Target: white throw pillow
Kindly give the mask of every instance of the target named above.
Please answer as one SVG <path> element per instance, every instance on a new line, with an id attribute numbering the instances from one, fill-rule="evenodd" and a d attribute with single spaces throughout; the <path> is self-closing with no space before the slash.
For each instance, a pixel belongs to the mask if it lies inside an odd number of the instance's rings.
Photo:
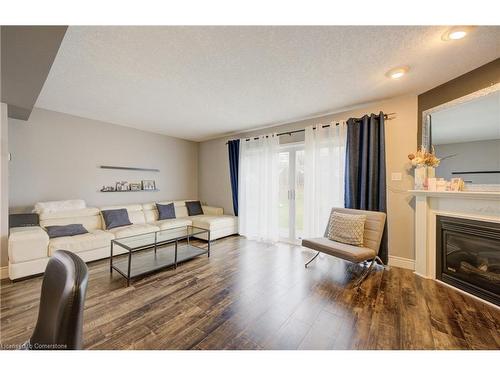
<path id="1" fill-rule="evenodd" d="M 51 201 L 44 202 L 40 202 L 36 203 L 33 212 L 39 214 L 46 213 L 50 213 L 63 211 L 83 209 L 86 208 L 86 204 L 84 200 L 79 199 L 75 200 Z"/>
<path id="2" fill-rule="evenodd" d="M 366 219 L 366 215 L 357 215 L 334 212 L 331 215 L 328 228 L 328 238 L 331 240 L 356 246 L 363 246 L 364 236 L 364 230 Z"/>

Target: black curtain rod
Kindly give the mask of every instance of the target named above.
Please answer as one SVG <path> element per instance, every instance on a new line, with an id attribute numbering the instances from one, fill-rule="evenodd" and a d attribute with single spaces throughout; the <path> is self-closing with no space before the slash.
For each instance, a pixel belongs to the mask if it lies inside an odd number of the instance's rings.
<path id="1" fill-rule="evenodd" d="M 276 134 L 276 136 L 288 135 L 292 136 L 291 135 L 295 133 L 305 132 L 305 129 L 298 129 L 300 130 L 296 130 L 280 133 Z M 393 119 L 395 117 L 389 117 L 396 114 L 397 113 L 395 113 L 387 113 L 389 114 L 384 114 L 384 119 L 389 120 Z M 322 128 L 327 128 L 331 126 L 330 124 L 325 124 L 327 125 L 322 125 L 321 124 Z M 262 136 L 256 136 L 258 137 L 254 137 L 253 140 L 256 140 L 260 138 Z M 244 140 L 247 141 L 249 141 L 253 138 L 248 138 Z M 337 122 L 334 124 L 337 126 L 341 123 Z M 316 127 L 313 127 L 313 129 L 316 129 Z M 228 142 L 226 142 L 226 144 L 227 146 Z"/>

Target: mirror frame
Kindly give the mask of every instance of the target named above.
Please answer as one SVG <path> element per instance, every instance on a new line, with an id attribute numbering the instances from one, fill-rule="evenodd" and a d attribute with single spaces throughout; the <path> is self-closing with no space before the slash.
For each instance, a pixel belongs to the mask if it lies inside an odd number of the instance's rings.
<path id="1" fill-rule="evenodd" d="M 429 150 L 432 146 L 431 141 L 431 117 L 432 113 L 459 105 L 481 97 L 489 95 L 498 91 L 500 91 L 500 83 L 498 83 L 464 96 L 429 109 L 422 113 L 422 141 L 421 145 L 424 146 Z M 468 186 L 467 190 L 486 191 L 496 191 L 500 192 L 500 184 L 477 184 Z"/>
<path id="2" fill-rule="evenodd" d="M 456 106 L 460 104 L 465 103 L 478 98 L 500 91 L 500 83 L 498 83 L 464 96 L 442 104 L 424 111 L 423 110 L 422 117 L 422 134 L 421 145 L 425 147 L 428 151 L 431 147 L 431 115 L 438 111 Z"/>

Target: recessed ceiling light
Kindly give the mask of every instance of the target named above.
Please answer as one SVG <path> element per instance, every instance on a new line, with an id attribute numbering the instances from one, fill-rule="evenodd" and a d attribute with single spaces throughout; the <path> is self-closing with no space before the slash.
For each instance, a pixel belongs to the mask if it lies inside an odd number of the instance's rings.
<path id="1" fill-rule="evenodd" d="M 453 40 L 456 40 L 464 38 L 467 34 L 467 32 L 463 30 L 456 30 L 458 31 L 454 31 L 450 33 L 449 34 L 449 38 Z"/>
<path id="2" fill-rule="evenodd" d="M 409 67 L 405 66 L 404 67 L 400 67 L 389 70 L 386 74 L 386 76 L 392 79 L 398 79 L 405 75 L 409 70 Z"/>
<path id="3" fill-rule="evenodd" d="M 468 34 L 471 32 L 474 27 L 470 26 L 455 26 L 457 27 L 453 27 L 445 32 L 442 37 L 442 40 L 447 41 L 454 40 L 458 40 L 463 38 Z"/>

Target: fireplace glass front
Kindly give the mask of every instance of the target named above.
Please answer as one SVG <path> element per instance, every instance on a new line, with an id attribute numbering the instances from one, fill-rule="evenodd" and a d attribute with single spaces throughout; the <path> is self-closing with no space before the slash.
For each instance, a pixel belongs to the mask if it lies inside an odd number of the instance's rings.
<path id="1" fill-rule="evenodd" d="M 491 222 L 473 220 L 443 216 L 437 216 L 436 226 L 437 278 L 456 287 L 500 306 L 500 224 Z"/>

